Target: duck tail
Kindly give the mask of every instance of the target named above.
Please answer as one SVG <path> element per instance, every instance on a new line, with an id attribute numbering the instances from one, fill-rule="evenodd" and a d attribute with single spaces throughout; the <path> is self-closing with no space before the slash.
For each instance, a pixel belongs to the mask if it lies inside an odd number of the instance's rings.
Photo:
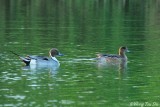
<path id="1" fill-rule="evenodd" d="M 11 53 L 19 57 L 21 56 L 12 51 L 10 51 Z"/>
<path id="2" fill-rule="evenodd" d="M 27 57 L 26 58 L 22 57 L 16 53 L 12 51 L 10 51 L 11 53 L 19 57 L 26 65 L 27 66 L 29 66 L 31 59 Z"/>

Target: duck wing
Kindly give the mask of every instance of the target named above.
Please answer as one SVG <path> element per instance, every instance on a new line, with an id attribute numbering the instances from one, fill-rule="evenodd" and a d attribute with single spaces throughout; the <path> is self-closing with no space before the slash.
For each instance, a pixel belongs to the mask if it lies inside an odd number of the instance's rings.
<path id="1" fill-rule="evenodd" d="M 106 57 L 115 58 L 122 58 L 118 55 L 114 54 L 101 54 L 102 57 Z"/>
<path id="2" fill-rule="evenodd" d="M 26 57 L 29 57 L 30 59 L 39 60 L 49 60 L 49 58 L 44 56 L 40 56 L 32 55 L 30 55 Z"/>

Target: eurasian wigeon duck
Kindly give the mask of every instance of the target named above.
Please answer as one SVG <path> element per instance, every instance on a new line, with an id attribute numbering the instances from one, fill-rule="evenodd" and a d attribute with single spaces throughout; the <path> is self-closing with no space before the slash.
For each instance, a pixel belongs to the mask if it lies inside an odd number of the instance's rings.
<path id="1" fill-rule="evenodd" d="M 99 54 L 97 55 L 99 60 L 102 61 L 104 61 L 108 63 L 116 63 L 123 62 L 127 62 L 127 57 L 125 53 L 130 51 L 128 49 L 128 48 L 124 46 L 123 46 L 119 48 L 119 54 L 115 55 L 117 54 Z"/>
<path id="2" fill-rule="evenodd" d="M 50 57 L 41 56 L 29 55 L 26 57 L 21 57 L 21 56 L 17 54 L 12 51 L 11 52 L 16 55 L 24 62 L 26 66 L 32 65 L 36 65 L 40 66 L 43 65 L 41 66 L 48 65 L 55 65 L 59 66 L 60 64 L 58 60 L 56 58 L 57 55 L 60 56 L 64 55 L 62 54 L 57 50 L 59 49 L 53 48 L 49 51 L 49 55 Z"/>

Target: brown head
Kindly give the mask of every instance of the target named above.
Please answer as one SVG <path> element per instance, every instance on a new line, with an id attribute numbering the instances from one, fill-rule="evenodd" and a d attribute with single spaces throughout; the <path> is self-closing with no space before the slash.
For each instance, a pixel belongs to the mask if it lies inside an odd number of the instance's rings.
<path id="1" fill-rule="evenodd" d="M 119 48 L 119 55 L 122 57 L 126 57 L 125 53 L 128 52 L 129 52 L 127 47 L 123 46 Z"/>
<path id="2" fill-rule="evenodd" d="M 57 55 L 62 56 L 64 54 L 62 54 L 57 50 L 59 49 L 53 48 L 49 51 L 49 55 L 52 57 L 55 57 Z"/>

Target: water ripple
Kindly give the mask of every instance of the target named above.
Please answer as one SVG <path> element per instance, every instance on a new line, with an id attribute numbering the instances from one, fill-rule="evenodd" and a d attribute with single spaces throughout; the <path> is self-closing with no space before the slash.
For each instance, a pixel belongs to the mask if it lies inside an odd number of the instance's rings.
<path id="1" fill-rule="evenodd" d="M 15 95 L 9 96 L 11 95 L 5 95 L 6 98 L 19 99 L 23 100 L 23 98 L 24 100 L 26 96 L 19 95 Z"/>

